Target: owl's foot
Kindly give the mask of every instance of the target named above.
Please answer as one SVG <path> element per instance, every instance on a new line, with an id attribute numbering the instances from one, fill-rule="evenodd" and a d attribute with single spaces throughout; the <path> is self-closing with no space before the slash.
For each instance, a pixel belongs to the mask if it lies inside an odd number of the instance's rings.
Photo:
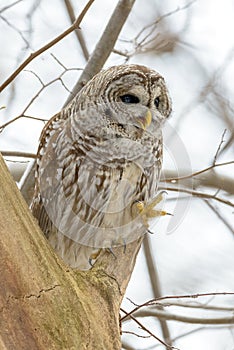
<path id="1" fill-rule="evenodd" d="M 98 249 L 98 250 L 90 255 L 89 260 L 89 264 L 92 268 L 93 267 L 96 260 L 101 251 L 101 249 Z"/>
<path id="2" fill-rule="evenodd" d="M 134 205 L 135 206 L 134 210 L 138 212 L 136 213 L 141 216 L 143 223 L 148 230 L 149 226 L 148 220 L 153 218 L 168 215 L 173 215 L 162 210 L 157 210 L 153 209 L 163 200 L 163 195 L 165 192 L 166 191 L 162 191 L 150 202 L 147 205 L 145 202 L 141 201 L 136 202 Z M 150 230 L 149 233 L 151 233 Z"/>
<path id="3" fill-rule="evenodd" d="M 91 254 L 89 258 L 89 264 L 92 268 L 93 267 L 102 249 L 98 249 L 96 252 Z M 113 247 L 116 247 L 116 242 L 114 242 L 112 247 L 106 248 L 107 251 L 112 254 L 112 255 L 115 259 L 117 258 L 113 250 Z M 123 251 L 125 254 L 126 250 L 126 242 L 125 240 L 121 240 L 121 243 L 117 244 L 120 246 L 123 246 Z"/>

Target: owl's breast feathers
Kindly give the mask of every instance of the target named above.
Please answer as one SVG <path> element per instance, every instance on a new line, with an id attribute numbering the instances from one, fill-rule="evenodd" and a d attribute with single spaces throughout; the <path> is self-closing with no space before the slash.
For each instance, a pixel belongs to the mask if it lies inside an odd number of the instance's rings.
<path id="1" fill-rule="evenodd" d="M 46 158 L 42 153 L 38 170 L 38 185 L 40 193 L 39 212 L 37 202 L 34 206 L 34 216 L 36 211 L 40 226 L 48 237 L 49 232 L 56 230 L 73 240 L 87 246 L 102 247 L 108 247 L 121 240 L 130 241 L 135 239 L 144 233 L 145 229 L 139 219 L 133 218 L 132 205 L 139 200 L 148 200 L 155 196 L 160 172 L 161 162 L 158 152 L 161 139 L 154 140 L 147 137 L 142 142 L 131 140 L 127 138 L 114 138 L 102 140 L 95 140 L 87 135 L 79 136 L 79 140 L 75 140 L 69 128 L 69 133 L 65 126 L 57 129 L 47 142 Z"/>

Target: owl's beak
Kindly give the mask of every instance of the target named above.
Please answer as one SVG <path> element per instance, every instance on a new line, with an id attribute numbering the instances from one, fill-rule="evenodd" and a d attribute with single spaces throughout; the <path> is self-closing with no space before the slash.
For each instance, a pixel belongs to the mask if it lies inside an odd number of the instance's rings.
<path id="1" fill-rule="evenodd" d="M 150 126 L 150 125 L 152 121 L 152 114 L 149 109 L 143 117 L 139 117 L 138 120 L 139 118 L 139 123 L 144 130 L 146 130 L 147 127 Z"/>

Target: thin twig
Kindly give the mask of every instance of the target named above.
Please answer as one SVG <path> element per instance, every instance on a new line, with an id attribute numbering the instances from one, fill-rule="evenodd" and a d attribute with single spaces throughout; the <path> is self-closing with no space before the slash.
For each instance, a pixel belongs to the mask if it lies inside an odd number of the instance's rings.
<path id="1" fill-rule="evenodd" d="M 225 141 L 224 142 L 224 137 L 226 133 L 227 129 L 224 129 L 223 133 L 222 134 L 221 140 L 219 144 L 216 152 L 214 158 L 212 165 L 214 166 L 216 163 L 218 157 L 220 153 L 222 145 Z"/>
<path id="2" fill-rule="evenodd" d="M 166 14 L 160 16 L 157 20 L 141 29 L 139 33 L 137 35 L 134 40 L 136 41 L 143 33 L 145 31 L 148 29 L 152 28 L 150 32 L 143 38 L 141 42 L 138 43 L 138 45 L 142 45 L 147 39 L 150 35 L 151 36 L 155 29 L 155 28 L 159 23 L 160 22 L 166 18 L 171 16 L 177 13 L 186 9 L 192 5 L 197 0 L 192 0 L 184 6 L 180 7 L 179 5 L 176 9 L 166 13 Z"/>
<path id="3" fill-rule="evenodd" d="M 141 310 L 135 313 L 134 312 L 135 317 L 156 317 L 160 319 L 161 319 L 186 323 L 193 324 L 201 324 L 205 325 L 207 324 L 212 325 L 233 324 L 234 322 L 234 315 L 222 317 L 196 317 L 184 316 L 176 314 L 173 314 L 166 311 L 158 310 Z"/>
<path id="4" fill-rule="evenodd" d="M 87 4 L 84 8 L 79 16 L 73 24 L 66 30 L 54 39 L 33 53 L 31 53 L 29 57 L 13 72 L 10 76 L 0 87 L 0 92 L 4 90 L 19 74 L 28 64 L 38 56 L 56 44 L 69 34 L 73 32 L 74 30 L 78 28 L 86 13 L 92 4 L 95 0 L 89 0 Z"/>
<path id="5" fill-rule="evenodd" d="M 191 178 L 196 176 L 213 169 L 217 167 L 222 166 L 233 164 L 234 164 L 234 161 L 228 161 L 230 162 L 217 163 L 210 166 L 201 170 L 188 175 L 183 176 L 179 177 L 165 178 L 161 179 L 162 182 L 176 182 L 182 180 Z"/>
<path id="6" fill-rule="evenodd" d="M 39 121 L 43 121 L 44 122 L 48 121 L 47 119 L 35 117 L 29 116 L 22 114 L 18 116 L 5 123 L 0 126 L 0 133 L 1 133 L 3 129 L 17 120 L 21 118 L 26 118 L 35 120 Z"/>
<path id="7" fill-rule="evenodd" d="M 216 311 L 229 311 L 233 312 L 234 310 L 234 306 L 218 306 L 206 304 L 199 303 L 195 304 L 189 303 L 171 302 L 166 302 L 160 303 L 160 302 L 156 304 L 155 305 L 161 305 L 164 307 L 173 307 L 197 309 L 207 310 Z M 151 307 L 154 307 L 154 305 L 153 306 Z"/>
<path id="8" fill-rule="evenodd" d="M 165 346 L 166 348 L 171 349 L 179 349 L 166 343 L 161 339 L 159 338 L 155 335 L 148 329 L 139 321 L 133 316 L 128 314 L 129 317 L 135 322 L 145 331 L 149 334 L 159 342 Z M 126 314 L 127 314 L 127 312 L 121 308 L 119 309 Z"/>
<path id="9" fill-rule="evenodd" d="M 130 334 L 140 338 L 150 338 L 150 335 L 145 336 L 137 334 L 137 333 L 130 331 L 122 331 L 122 334 Z"/>
<path id="10" fill-rule="evenodd" d="M 18 157 L 31 158 L 36 159 L 36 154 L 26 152 L 12 151 L 0 151 L 1 154 L 5 157 L 5 156 L 8 157 Z"/>
<path id="11" fill-rule="evenodd" d="M 0 10 L 0 13 L 2 13 L 7 10 L 11 8 L 17 4 L 23 1 L 24 0 L 18 0 L 13 3 L 4 7 Z"/>
<path id="12" fill-rule="evenodd" d="M 3 21 L 13 30 L 19 35 L 26 45 L 26 47 L 29 47 L 30 46 L 28 41 L 23 34 L 22 31 L 21 31 L 6 18 L 0 14 L 0 17 L 2 21 Z"/>
<path id="13" fill-rule="evenodd" d="M 217 193 L 213 194 L 215 195 L 205 193 L 192 190 L 183 188 L 169 187 L 165 187 L 163 186 L 159 188 L 162 190 L 177 192 L 181 192 L 189 194 L 195 197 L 207 199 L 213 199 L 224 204 L 229 206 L 234 207 L 234 203 L 233 203 L 230 201 L 224 199 L 217 196 Z"/>
<path id="14" fill-rule="evenodd" d="M 127 318 L 127 317 L 133 313 L 134 313 L 143 307 L 148 306 L 157 305 L 158 301 L 166 300 L 171 299 L 194 299 L 202 297 L 213 296 L 234 296 L 234 292 L 211 292 L 209 293 L 199 293 L 195 294 L 175 295 L 170 295 L 159 297 L 160 298 L 150 300 L 142 304 L 138 305 L 134 303 L 132 304 L 137 305 L 133 310 L 132 310 L 120 319 L 122 321 Z M 131 302 L 132 302 L 128 297 L 127 299 Z"/>

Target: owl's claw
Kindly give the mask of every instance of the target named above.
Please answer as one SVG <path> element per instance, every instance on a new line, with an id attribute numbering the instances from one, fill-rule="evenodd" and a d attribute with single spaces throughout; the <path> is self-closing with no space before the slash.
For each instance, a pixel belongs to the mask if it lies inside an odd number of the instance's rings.
<path id="1" fill-rule="evenodd" d="M 116 256 L 113 250 L 113 247 L 116 247 L 116 243 L 114 240 L 113 244 L 114 245 L 106 249 L 116 258 Z M 123 245 L 123 251 L 125 254 L 126 250 L 126 246 L 127 247 L 125 239 L 122 240 L 121 238 L 121 243 L 118 244 L 118 246 L 121 245 Z"/>
<path id="2" fill-rule="evenodd" d="M 152 234 L 152 232 L 147 228 L 149 228 L 149 225 L 148 220 L 156 217 L 168 215 L 173 215 L 162 210 L 156 210 L 153 208 L 163 200 L 163 195 L 165 192 L 166 191 L 161 191 L 149 204 L 145 204 L 143 201 L 139 201 L 135 203 L 135 207 L 138 215 L 140 215 L 145 226 L 148 230 L 147 229 L 148 232 Z"/>
<path id="3" fill-rule="evenodd" d="M 114 254 L 113 249 L 114 248 L 110 247 L 106 249 L 112 254 L 115 259 L 116 259 L 116 255 Z"/>
<path id="4" fill-rule="evenodd" d="M 124 239 L 123 241 L 124 245 L 123 243 L 124 250 L 123 248 L 124 255 L 126 252 L 126 246 L 127 248 L 126 241 Z"/>
<path id="5" fill-rule="evenodd" d="M 101 249 L 98 250 L 98 251 L 90 255 L 89 259 L 88 260 L 90 266 L 93 267 L 96 260 L 101 251 Z"/>
<path id="6" fill-rule="evenodd" d="M 147 228 L 147 233 L 152 234 L 154 234 L 154 232 L 148 229 Z"/>

